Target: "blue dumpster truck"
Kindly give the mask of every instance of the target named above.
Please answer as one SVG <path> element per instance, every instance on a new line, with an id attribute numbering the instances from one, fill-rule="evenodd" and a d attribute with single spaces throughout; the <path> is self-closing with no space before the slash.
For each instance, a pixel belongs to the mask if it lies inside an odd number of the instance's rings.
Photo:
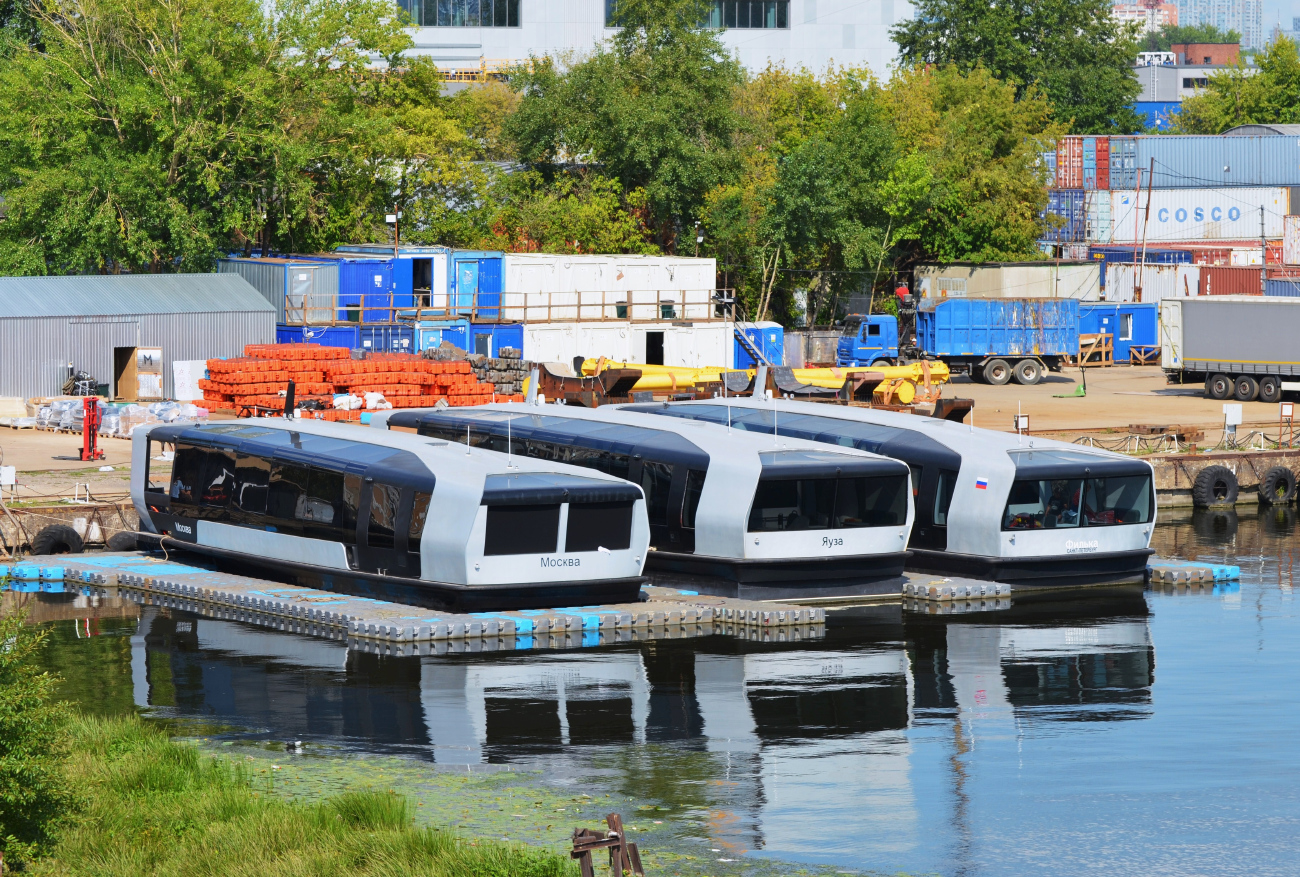
<path id="1" fill-rule="evenodd" d="M 1067 358 L 1077 357 L 1079 350 L 1079 301 L 1071 299 L 948 298 L 939 300 L 923 299 L 919 306 L 909 307 L 906 302 L 899 314 L 913 325 L 913 337 L 900 336 L 899 319 L 887 314 L 851 315 L 846 320 L 837 347 L 837 365 L 843 367 L 897 364 L 925 359 L 945 362 L 952 374 L 967 374 L 977 382 L 1001 385 L 1013 380 L 1026 386 L 1038 383 L 1047 371 L 1059 371 Z"/>

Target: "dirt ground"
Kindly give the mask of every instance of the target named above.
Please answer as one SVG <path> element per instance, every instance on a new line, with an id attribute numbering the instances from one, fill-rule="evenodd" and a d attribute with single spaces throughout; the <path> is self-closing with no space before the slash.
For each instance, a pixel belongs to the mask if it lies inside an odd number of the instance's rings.
<path id="1" fill-rule="evenodd" d="M 1130 425 L 1162 425 L 1199 426 L 1206 431 L 1204 446 L 1216 444 L 1222 435 L 1224 403 L 1203 397 L 1203 385 L 1169 385 L 1159 366 L 1118 366 L 1086 370 L 1087 396 L 1080 398 L 1055 398 L 1074 393 L 1080 382 L 1080 369 L 1068 367 L 1064 373 L 1050 373 L 1036 386 L 1023 386 L 1012 383 L 1001 386 L 979 385 L 962 376 L 943 387 L 943 396 L 975 399 L 974 426 L 1014 433 L 1013 419 L 1018 410 L 1030 417 L 1030 432 L 1037 434 L 1049 433 L 1066 435 L 1072 432 L 1110 428 L 1124 434 Z M 1275 435 L 1278 428 L 1278 404 L 1244 403 L 1242 433 L 1253 428 Z"/>

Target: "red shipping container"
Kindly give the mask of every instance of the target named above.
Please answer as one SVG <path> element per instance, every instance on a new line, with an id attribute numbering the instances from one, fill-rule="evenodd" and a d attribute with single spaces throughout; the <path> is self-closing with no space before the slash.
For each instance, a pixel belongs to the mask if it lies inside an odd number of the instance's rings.
<path id="1" fill-rule="evenodd" d="M 1200 265 L 1225 266 L 1231 265 L 1231 254 L 1234 249 L 1248 248 L 1252 245 L 1247 241 L 1204 241 L 1206 242 L 1161 243 L 1161 248 L 1189 250 L 1192 254 L 1192 263 Z M 1266 250 L 1266 265 L 1283 265 L 1283 247 L 1280 241 L 1269 241 Z"/>
<path id="2" fill-rule="evenodd" d="M 1084 185 L 1083 178 L 1083 138 L 1079 136 L 1067 136 L 1058 141 L 1057 154 L 1056 189 L 1082 189 Z"/>
<path id="3" fill-rule="evenodd" d="M 1262 295 L 1261 271 L 1258 267 L 1207 266 L 1200 269 L 1200 295 Z"/>
<path id="4" fill-rule="evenodd" d="M 1096 172 L 1097 190 L 1109 190 L 1110 186 L 1109 181 L 1110 168 L 1109 147 L 1109 137 L 1099 136 L 1096 139 Z"/>

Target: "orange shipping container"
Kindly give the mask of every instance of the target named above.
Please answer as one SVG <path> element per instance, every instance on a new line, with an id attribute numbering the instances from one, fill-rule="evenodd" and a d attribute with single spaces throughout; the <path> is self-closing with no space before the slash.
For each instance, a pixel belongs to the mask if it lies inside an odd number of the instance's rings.
<path id="1" fill-rule="evenodd" d="M 1259 267 L 1205 266 L 1200 269 L 1200 285 L 1199 294 L 1204 295 L 1262 295 L 1261 274 Z"/>

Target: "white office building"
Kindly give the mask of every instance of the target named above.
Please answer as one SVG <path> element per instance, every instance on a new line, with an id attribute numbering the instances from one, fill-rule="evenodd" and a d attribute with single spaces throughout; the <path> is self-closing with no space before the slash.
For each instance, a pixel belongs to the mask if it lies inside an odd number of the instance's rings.
<path id="1" fill-rule="evenodd" d="M 612 22 L 613 0 L 397 0 L 419 26 L 414 30 L 415 53 L 429 56 L 441 68 L 448 70 L 494 70 L 536 55 L 584 54 L 615 33 Z M 771 63 L 794 69 L 805 67 L 820 74 L 830 65 L 843 66 L 868 65 L 881 76 L 897 54 L 889 33 L 895 23 L 911 16 L 909 0 L 715 0 L 708 24 L 723 29 L 722 40 L 751 71 L 759 71 Z"/>
<path id="2" fill-rule="evenodd" d="M 1208 24 L 1214 25 L 1223 30 L 1236 30 L 1242 34 L 1242 48 L 1263 48 L 1266 41 L 1263 18 L 1263 0 L 1177 0 L 1178 24 L 1185 26 Z"/>

